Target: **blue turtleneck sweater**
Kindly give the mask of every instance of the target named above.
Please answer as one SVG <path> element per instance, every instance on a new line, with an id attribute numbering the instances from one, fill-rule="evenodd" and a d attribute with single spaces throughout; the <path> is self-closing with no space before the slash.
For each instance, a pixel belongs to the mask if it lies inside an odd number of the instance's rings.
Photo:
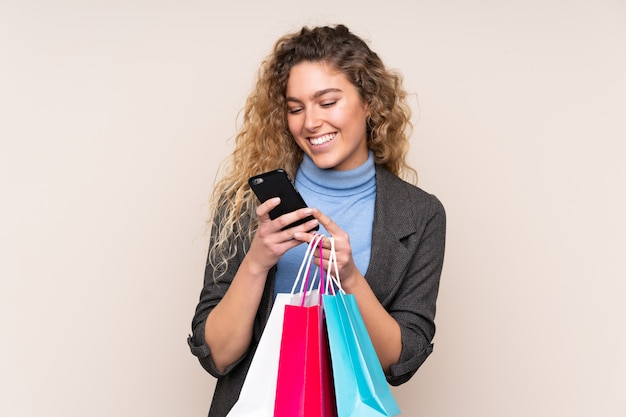
<path id="1" fill-rule="evenodd" d="M 318 168 L 306 154 L 296 175 L 295 184 L 308 206 L 317 208 L 329 217 L 344 231 L 349 235 L 355 263 L 361 274 L 365 275 L 370 260 L 372 231 L 376 190 L 375 168 L 373 155 L 370 151 L 368 159 L 364 164 L 352 170 L 345 171 L 327 170 Z M 290 293 L 307 246 L 302 244 L 284 254 L 278 263 L 274 293 Z M 321 224 L 319 233 L 330 235 Z"/>

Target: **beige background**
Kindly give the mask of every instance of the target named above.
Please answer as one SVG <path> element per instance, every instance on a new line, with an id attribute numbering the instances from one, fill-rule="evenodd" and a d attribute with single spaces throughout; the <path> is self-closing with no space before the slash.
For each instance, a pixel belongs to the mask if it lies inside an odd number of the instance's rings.
<path id="1" fill-rule="evenodd" d="M 448 245 L 439 301 L 435 352 L 410 382 L 394 390 L 405 416 L 441 417 L 478 416 L 626 416 L 626 240 L 625 202 L 626 4 L 623 0 L 437 1 L 288 1 L 244 2 L 116 0 L 72 1 L 0 0 L 0 353 L 0 416 L 205 416 L 214 382 L 189 353 L 185 340 L 201 284 L 206 247 L 206 203 L 218 164 L 230 151 L 238 113 L 253 82 L 256 67 L 278 36 L 306 24 L 343 22 L 369 40 L 388 65 L 403 70 L 415 113 L 416 125 L 410 158 L 420 173 L 420 185 L 440 197 L 448 211 Z"/>

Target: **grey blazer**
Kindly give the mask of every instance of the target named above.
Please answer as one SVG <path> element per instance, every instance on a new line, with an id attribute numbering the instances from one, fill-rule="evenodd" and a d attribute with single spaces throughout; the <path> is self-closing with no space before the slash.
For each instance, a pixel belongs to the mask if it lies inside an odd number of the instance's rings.
<path id="1" fill-rule="evenodd" d="M 435 332 L 434 320 L 439 283 L 444 258 L 446 219 L 443 206 L 436 197 L 402 180 L 382 167 L 376 166 L 376 194 L 371 257 L 365 278 L 381 303 L 400 325 L 402 337 L 402 349 L 399 361 L 390 367 L 387 379 L 390 384 L 399 385 L 409 380 L 432 351 L 432 342 Z M 252 341 L 248 353 L 237 362 L 220 374 L 214 366 L 208 346 L 204 343 L 204 324 L 209 313 L 224 295 L 242 260 L 246 249 L 240 241 L 237 255 L 225 275 L 215 282 L 213 278 L 213 270 L 208 265 L 205 273 L 204 284 L 192 323 L 192 333 L 187 340 L 191 351 L 209 373 L 218 379 L 208 417 L 224 417 L 236 402 L 255 350 L 272 307 L 275 266 L 269 273 L 263 295 L 255 321 Z"/>

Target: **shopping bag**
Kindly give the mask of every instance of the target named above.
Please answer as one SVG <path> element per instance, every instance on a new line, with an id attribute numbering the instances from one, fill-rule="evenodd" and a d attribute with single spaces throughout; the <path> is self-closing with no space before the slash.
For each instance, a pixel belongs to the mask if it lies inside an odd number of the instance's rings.
<path id="1" fill-rule="evenodd" d="M 303 294 L 301 287 L 301 292 L 295 293 L 300 276 L 309 261 L 310 248 L 303 258 L 293 289 L 290 293 L 278 293 L 249 368 L 237 401 L 226 417 L 274 417 L 274 410 L 280 348 L 283 328 L 284 310 L 286 305 L 300 303 L 304 296 L 306 304 L 310 304 L 319 300 L 319 294 L 317 290 Z"/>
<path id="2" fill-rule="evenodd" d="M 226 417 L 273 417 L 280 345 L 283 324 L 284 310 L 285 305 L 289 304 L 293 295 L 288 293 L 279 293 L 276 297 L 269 317 L 260 339 L 240 393 L 238 400 Z"/>
<path id="3" fill-rule="evenodd" d="M 321 236 L 316 236 L 308 250 L 309 256 L 303 292 L 299 303 L 285 306 L 276 391 L 274 417 L 336 417 L 336 410 L 329 357 L 327 336 L 325 331 L 321 296 L 324 289 L 324 271 L 320 269 L 320 283 L 317 291 L 309 288 L 310 277 L 312 255 L 318 246 L 321 252 Z"/>
<path id="4" fill-rule="evenodd" d="M 334 246 L 334 241 L 331 236 L 331 250 L 327 276 L 328 289 L 322 297 L 326 320 L 334 383 L 338 417 L 390 417 L 400 414 L 400 410 L 393 396 L 359 310 L 354 295 L 345 293 L 341 287 Z M 332 283 L 338 288 L 335 292 Z"/>

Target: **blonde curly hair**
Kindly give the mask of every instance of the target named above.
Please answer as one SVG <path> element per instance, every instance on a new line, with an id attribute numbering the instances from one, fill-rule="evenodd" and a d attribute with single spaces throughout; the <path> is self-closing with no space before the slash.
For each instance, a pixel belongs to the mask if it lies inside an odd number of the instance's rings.
<path id="1" fill-rule="evenodd" d="M 258 71 L 256 85 L 247 100 L 243 111 L 242 126 L 235 139 L 235 148 L 229 159 L 225 160 L 225 172 L 215 186 L 211 200 L 211 216 L 213 224 L 209 259 L 215 280 L 227 270 L 229 260 L 236 256 L 238 250 L 246 250 L 258 226 L 255 214 L 257 201 L 247 182 L 250 176 L 282 167 L 293 179 L 303 156 L 303 152 L 296 143 L 288 129 L 287 118 L 286 87 L 291 68 L 301 62 L 322 62 L 342 72 L 357 89 L 369 110 L 367 125 L 367 147 L 373 152 L 376 164 L 381 165 L 393 173 L 411 181 L 416 181 L 416 172 L 406 163 L 411 125 L 410 120 L 410 109 L 406 102 L 406 92 L 402 85 L 402 76 L 393 70 L 387 69 L 378 55 L 369 48 L 365 41 L 352 33 L 343 25 L 310 28 L 306 27 L 297 32 L 283 36 L 275 43 L 273 51 L 262 63 Z M 240 248 L 237 242 L 244 242 Z"/>

